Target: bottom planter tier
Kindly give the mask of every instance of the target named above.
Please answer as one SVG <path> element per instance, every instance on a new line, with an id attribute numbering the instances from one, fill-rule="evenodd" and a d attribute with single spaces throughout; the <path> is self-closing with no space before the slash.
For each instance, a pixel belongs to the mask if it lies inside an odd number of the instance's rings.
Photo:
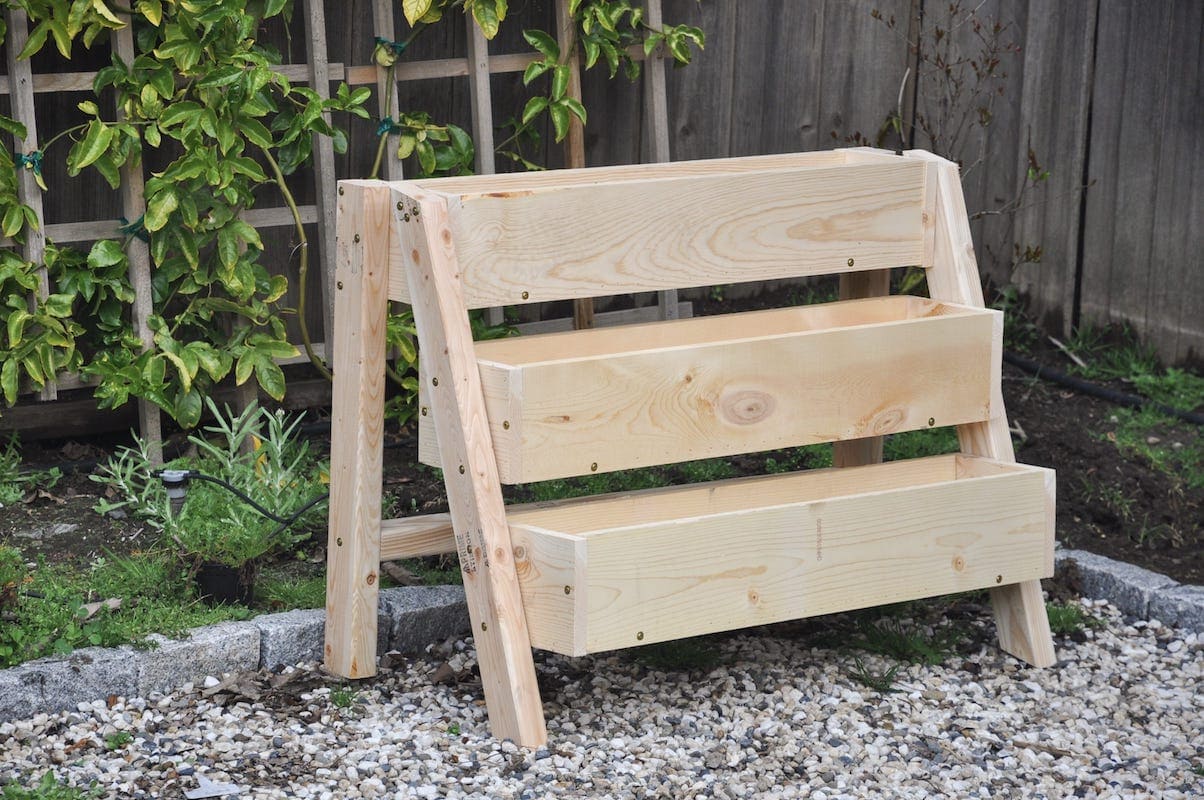
<path id="1" fill-rule="evenodd" d="M 509 518 L 517 569 L 532 645 L 572 656 L 889 603 L 1049 577 L 1053 571 L 1054 474 L 1052 470 L 963 455 L 949 455 L 862 467 L 808 471 L 608 496 L 594 501 L 512 513 Z"/>

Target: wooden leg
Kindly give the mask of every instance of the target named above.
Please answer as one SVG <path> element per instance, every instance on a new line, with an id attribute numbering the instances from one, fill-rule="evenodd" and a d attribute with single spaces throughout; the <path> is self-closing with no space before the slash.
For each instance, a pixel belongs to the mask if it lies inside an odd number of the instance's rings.
<path id="1" fill-rule="evenodd" d="M 331 432 L 331 489 L 328 542 L 326 619 L 324 660 L 327 671 L 348 678 L 363 678 L 376 674 L 377 619 L 379 585 L 385 343 L 389 230 L 392 218 L 388 208 L 388 191 L 349 186 L 340 194 L 338 212 L 335 317 L 339 328 L 331 363 L 334 373 Z"/>
<path id="2" fill-rule="evenodd" d="M 873 270 L 854 273 L 841 273 L 839 280 L 839 295 L 841 300 L 858 299 L 889 295 L 890 270 Z M 858 466 L 882 462 L 883 456 L 883 437 L 877 436 L 833 443 L 833 465 L 837 467 Z"/>
<path id="3" fill-rule="evenodd" d="M 410 254 L 407 274 L 421 346 L 420 355 L 434 419 L 454 532 L 492 733 L 532 748 L 546 743 L 547 735 L 526 620 L 481 383 L 448 222 L 445 201 L 395 194 L 396 202 L 409 211 L 397 225 L 401 252 Z"/>
<path id="4" fill-rule="evenodd" d="M 1040 580 L 1030 580 L 1019 583 L 992 589 L 990 595 L 1001 649 L 1037 667 L 1051 667 L 1056 661 L 1056 655 L 1053 645 Z"/>

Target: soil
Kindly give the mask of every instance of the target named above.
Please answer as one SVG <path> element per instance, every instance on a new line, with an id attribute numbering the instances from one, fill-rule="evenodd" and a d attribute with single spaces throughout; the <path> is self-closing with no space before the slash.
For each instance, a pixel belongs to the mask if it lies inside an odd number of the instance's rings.
<path id="1" fill-rule="evenodd" d="M 1057 537 L 1063 546 L 1088 550 L 1164 573 L 1184 583 L 1204 584 L 1204 490 L 1185 487 L 1182 482 L 1136 457 L 1126 457 L 1108 437 L 1115 428 L 1116 408 L 1107 402 L 1034 379 L 1005 364 L 1002 388 L 1011 423 L 1025 434 L 1017 444 L 1017 460 L 1058 470 Z M 112 440 L 31 443 L 22 450 L 30 467 L 59 463 L 70 471 L 54 488 L 28 497 L 26 502 L 0 510 L 0 542 L 19 546 L 29 559 L 39 554 L 51 561 L 74 561 L 85 565 L 108 551 L 122 553 L 149 547 L 153 536 L 134 521 L 100 516 L 91 510 L 104 487 L 86 478 L 92 462 L 105 459 L 116 443 Z M 416 463 L 416 440 L 408 430 L 388 434 L 384 462 L 385 516 L 401 516 L 447 509 L 440 474 Z M 797 300 L 797 291 L 785 290 L 724 303 L 712 297 L 695 303 L 695 315 L 780 306 Z M 1198 427 L 1185 423 L 1156 432 L 1164 442 L 1189 442 L 1202 434 Z M 1066 368 L 1066 358 L 1051 346 L 1036 346 L 1030 355 L 1043 364 Z M 759 471 L 766 463 L 764 455 L 732 459 L 739 473 Z M 1123 511 L 1100 498 L 1107 496 L 1127 497 Z M 669 483 L 686 480 L 680 472 L 667 468 Z M 329 438 L 318 433 L 313 444 L 321 453 Z M 507 491 L 509 499 L 531 499 L 519 489 Z M 311 552 L 314 569 L 321 569 L 321 555 Z"/>

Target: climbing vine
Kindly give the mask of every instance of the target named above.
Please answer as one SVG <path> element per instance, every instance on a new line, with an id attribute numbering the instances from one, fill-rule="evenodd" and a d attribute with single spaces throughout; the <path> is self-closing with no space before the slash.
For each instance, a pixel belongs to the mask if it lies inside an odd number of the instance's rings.
<path id="1" fill-rule="evenodd" d="M 281 399 L 287 387 L 277 360 L 298 354 L 286 336 L 286 317 L 297 315 L 305 347 L 319 371 L 330 373 L 311 348 L 302 310 L 285 305 L 290 279 L 270 273 L 263 263 L 264 241 L 242 217 L 272 187 L 282 195 L 296 222 L 295 276 L 303 299 L 309 264 L 307 239 L 288 178 L 311 159 L 314 136 L 330 137 L 337 153 L 347 150 L 345 127 L 357 117 L 372 124 L 366 105 L 372 90 L 341 85 L 329 100 L 306 86 L 293 86 L 279 69 L 280 55 L 257 39 L 265 22 L 291 14 L 291 0 L 137 0 L 128 6 L 111 0 L 4 0 L 0 5 L 25 9 L 32 25 L 20 59 L 29 58 L 49 45 L 69 60 L 75 48 L 106 40 L 111 31 L 133 24 L 135 56 L 129 63 L 114 54 L 93 80 L 94 98 L 77 104 L 86 121 L 47 139 L 36 152 L 13 153 L 7 136 L 0 144 L 0 230 L 16 246 L 42 222 L 18 194 L 18 169 L 30 170 L 44 191 L 43 169 L 62 170 L 69 178 L 94 169 L 112 188 L 120 187 L 122 170 L 150 157 L 157 167 L 145 186 L 145 214 L 122 224 L 123 239 L 99 240 L 86 252 L 48 242 L 42 263 L 27 262 L 16 247 L 0 247 L 0 288 L 5 295 L 0 332 L 0 392 L 9 406 L 23 390 L 41 387 L 65 370 L 94 378 L 101 407 L 118 407 L 134 396 L 154 402 L 186 428 L 196 424 L 213 385 L 230 377 L 239 385 L 253 379 L 269 396 Z M 642 41 L 648 50 L 662 45 L 679 65 L 690 62 L 691 48 L 704 45 L 702 32 L 686 25 L 649 30 L 640 9 L 625 1 L 577 0 L 570 4 L 586 69 L 605 62 L 610 74 L 639 75 L 628 48 Z M 378 174 L 389 133 L 398 133 L 396 154 L 409 165 L 408 175 L 470 174 L 476 150 L 471 137 L 458 126 L 433 120 L 425 110 L 388 108 L 376 124 L 381 143 L 372 175 Z M 531 169 L 538 166 L 518 151 L 537 139 L 540 118 L 547 114 L 558 142 L 567 134 L 570 114 L 586 122 L 586 108 L 566 94 L 570 58 L 545 31 L 527 31 L 524 35 L 541 56 L 523 76 L 529 86 L 546 77 L 546 88 L 526 103 L 498 152 Z M 471 16 L 487 38 L 495 37 L 508 12 L 507 0 L 401 0 L 411 34 L 401 42 L 377 39 L 374 60 L 391 71 L 411 40 L 455 9 Z M 146 240 L 151 258 L 153 309 L 148 321 L 154 340 L 145 346 L 133 329 L 127 246 L 133 236 Z M 392 376 L 401 384 L 406 408 L 415 389 L 412 320 L 403 314 L 388 323 L 390 344 L 401 354 Z M 0 128 L 19 141 L 26 135 L 18 121 L 0 116 Z M 39 272 L 44 266 L 50 290 L 39 300 Z M 112 92 L 117 107 L 98 100 Z M 479 335 L 499 335 L 479 325 Z"/>

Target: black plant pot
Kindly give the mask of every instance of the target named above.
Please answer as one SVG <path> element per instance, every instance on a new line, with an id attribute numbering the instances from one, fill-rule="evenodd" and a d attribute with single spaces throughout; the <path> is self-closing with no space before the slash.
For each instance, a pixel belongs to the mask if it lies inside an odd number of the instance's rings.
<path id="1" fill-rule="evenodd" d="M 235 604 L 250 606 L 254 598 L 254 571 L 249 564 L 240 568 L 216 563 L 207 562 L 201 564 L 196 573 L 195 578 L 200 599 L 210 605 L 230 605 Z"/>

